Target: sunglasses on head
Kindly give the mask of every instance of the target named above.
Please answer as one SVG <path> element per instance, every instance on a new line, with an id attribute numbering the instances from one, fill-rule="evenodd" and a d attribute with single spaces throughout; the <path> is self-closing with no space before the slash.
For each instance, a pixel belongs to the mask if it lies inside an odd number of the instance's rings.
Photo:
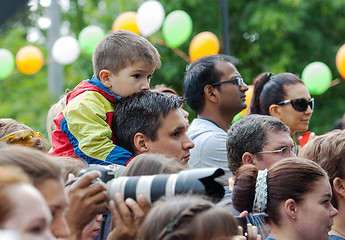
<path id="1" fill-rule="evenodd" d="M 24 145 L 30 145 L 34 143 L 34 138 L 43 138 L 42 134 L 39 132 L 35 132 L 31 130 L 22 130 L 15 132 L 4 137 L 0 139 L 0 142 L 3 142 L 11 144 Z"/>
<path id="2" fill-rule="evenodd" d="M 277 103 L 277 105 L 282 105 L 286 104 L 291 103 L 292 107 L 297 111 L 301 112 L 305 112 L 308 108 L 309 105 L 311 109 L 313 112 L 314 106 L 314 98 L 311 98 L 309 101 L 303 98 L 299 98 L 295 99 L 282 101 Z"/>

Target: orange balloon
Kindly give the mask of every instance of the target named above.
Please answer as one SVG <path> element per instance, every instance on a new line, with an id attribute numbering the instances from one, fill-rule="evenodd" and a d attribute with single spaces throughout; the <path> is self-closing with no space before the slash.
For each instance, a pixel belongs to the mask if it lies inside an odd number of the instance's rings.
<path id="1" fill-rule="evenodd" d="M 244 93 L 246 93 L 246 101 L 245 101 L 247 104 L 247 108 L 246 108 L 243 110 L 241 112 L 243 116 L 246 116 L 247 111 L 250 107 L 250 105 L 253 93 L 253 89 L 254 89 L 253 85 L 248 85 L 248 90 Z"/>
<path id="2" fill-rule="evenodd" d="M 189 46 L 189 54 L 191 61 L 193 61 L 201 57 L 209 55 L 218 54 L 220 46 L 219 41 L 216 35 L 210 32 L 202 32 L 198 34 L 192 39 L 192 40 Z"/>
<path id="3" fill-rule="evenodd" d="M 341 75 L 341 77 L 345 79 L 345 44 L 341 46 L 336 55 L 336 66 L 340 75 Z"/>
<path id="4" fill-rule="evenodd" d="M 121 29 L 131 31 L 139 35 L 139 29 L 136 22 L 136 12 L 131 11 L 127 11 L 119 15 L 115 20 L 112 27 L 113 32 L 115 32 Z"/>
<path id="5" fill-rule="evenodd" d="M 35 73 L 39 71 L 41 68 L 43 64 L 43 55 L 41 51 L 37 47 L 33 46 L 27 46 L 23 47 L 17 52 L 16 57 L 16 64 L 20 72 L 24 74 L 30 75 Z"/>

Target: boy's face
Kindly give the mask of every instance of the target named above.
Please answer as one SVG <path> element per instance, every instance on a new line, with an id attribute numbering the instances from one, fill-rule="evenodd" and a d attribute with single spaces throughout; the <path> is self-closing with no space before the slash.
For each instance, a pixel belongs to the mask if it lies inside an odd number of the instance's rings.
<path id="1" fill-rule="evenodd" d="M 185 119 L 182 113 L 179 109 L 174 109 L 169 112 L 166 117 L 162 117 L 161 124 L 157 130 L 157 138 L 155 141 L 147 140 L 148 153 L 159 153 L 174 158 L 184 164 L 188 162 L 190 155 L 189 150 L 193 148 L 194 144 L 186 134 L 188 127 L 187 121 Z"/>
<path id="2" fill-rule="evenodd" d="M 136 92 L 144 91 L 149 90 L 149 86 L 151 78 L 155 68 L 152 64 L 150 64 L 143 60 L 139 60 L 131 64 L 128 65 L 121 70 L 115 74 L 107 70 L 102 70 L 100 73 L 100 79 L 107 88 L 118 96 L 122 97 L 126 97 Z"/>

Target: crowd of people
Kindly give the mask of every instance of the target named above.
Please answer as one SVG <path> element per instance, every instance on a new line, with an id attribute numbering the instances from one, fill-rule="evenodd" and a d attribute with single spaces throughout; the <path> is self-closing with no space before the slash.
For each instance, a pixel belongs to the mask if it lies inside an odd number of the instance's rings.
<path id="1" fill-rule="evenodd" d="M 186 67 L 182 98 L 176 91 L 162 84 L 150 89 L 150 81 L 155 69 L 161 65 L 159 52 L 147 39 L 128 31 L 122 30 L 108 34 L 97 46 L 92 57 L 94 73 L 91 79 L 83 81 L 51 107 L 47 115 L 47 126 L 48 140 L 28 126 L 9 118 L 0 119 L 0 239 L 30 239 L 102 240 L 222 240 L 229 239 L 308 240 L 345 239 L 345 166 L 343 162 L 345 154 L 345 129 L 334 130 L 319 136 L 311 134 L 306 145 L 302 147 L 295 142 L 296 133 L 306 131 L 314 109 L 314 101 L 305 85 L 296 74 L 262 72 L 254 81 L 253 97 L 249 107 L 245 100 L 248 87 L 236 67 L 238 60 L 233 57 L 220 54 L 202 57 Z M 198 184 L 181 184 L 179 175 L 197 179 Z M 189 125 L 189 114 L 184 108 L 184 102 L 198 115 Z M 248 106 L 247 116 L 236 122 L 232 123 L 235 116 Z M 195 169 L 204 169 L 215 174 L 200 177 Z M 111 185 L 119 183 L 119 191 L 114 191 Z M 217 199 L 213 196 L 214 192 L 221 193 L 221 197 Z M 215 185 L 209 184 L 213 177 L 217 178 Z M 173 186 L 174 192 L 168 192 L 168 186 Z"/>

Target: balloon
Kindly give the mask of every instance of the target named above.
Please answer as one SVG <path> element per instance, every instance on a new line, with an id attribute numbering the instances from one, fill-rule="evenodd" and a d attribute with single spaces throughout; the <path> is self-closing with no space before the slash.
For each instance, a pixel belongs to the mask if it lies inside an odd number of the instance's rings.
<path id="1" fill-rule="evenodd" d="M 250 105 L 253 93 L 253 89 L 254 89 L 253 85 L 248 85 L 248 90 L 244 93 L 246 93 L 246 98 L 245 102 L 247 103 L 247 108 L 246 108 L 243 110 L 241 112 L 243 116 L 246 116 L 247 111 L 250 107 Z"/>
<path id="2" fill-rule="evenodd" d="M 43 64 L 43 55 L 41 51 L 37 47 L 29 45 L 30 46 L 25 46 L 23 47 L 17 52 L 16 57 L 16 64 L 20 72 L 24 74 L 30 75 L 35 73 L 39 71 L 41 68 Z"/>
<path id="3" fill-rule="evenodd" d="M 232 121 L 232 123 L 233 123 L 243 118 L 243 116 L 241 112 L 237 114 L 236 114 Z"/>
<path id="4" fill-rule="evenodd" d="M 136 12 L 128 11 L 119 15 L 115 20 L 112 28 L 113 32 L 115 32 L 121 29 L 131 31 L 139 35 L 139 30 L 136 21 Z"/>
<path id="5" fill-rule="evenodd" d="M 173 49 L 178 47 L 188 40 L 192 32 L 193 25 L 191 17 L 184 11 L 180 10 L 176 10 L 168 14 L 163 24 L 162 33 L 163 33 L 163 37 L 168 47 Z"/>
<path id="6" fill-rule="evenodd" d="M 345 44 L 341 46 L 336 55 L 336 66 L 340 75 L 341 75 L 341 77 L 345 79 Z"/>
<path id="7" fill-rule="evenodd" d="M 189 46 L 189 55 L 191 59 L 191 61 L 193 61 L 201 57 L 209 55 L 218 54 L 219 52 L 219 41 L 217 37 L 217 36 L 210 32 L 202 32 L 198 34 L 197 34 L 192 40 Z"/>
<path id="8" fill-rule="evenodd" d="M 11 75 L 12 72 L 15 66 L 14 57 L 12 53 L 9 50 L 2 48 L 0 50 L 0 80 L 4 79 Z"/>
<path id="9" fill-rule="evenodd" d="M 137 17 L 136 21 L 141 35 L 145 37 L 147 37 L 153 34 L 157 31 L 159 30 L 163 23 L 165 16 L 165 12 L 163 7 L 160 2 L 156 1 L 146 1 L 138 8 L 137 13 Z"/>
<path id="10" fill-rule="evenodd" d="M 99 27 L 97 26 L 91 25 L 86 27 L 79 33 L 78 40 L 79 44 L 82 51 L 88 54 L 92 54 L 98 43 L 104 38 L 105 34 L 103 30 Z"/>
<path id="11" fill-rule="evenodd" d="M 55 41 L 52 47 L 52 56 L 55 61 L 63 65 L 73 63 L 79 57 L 80 51 L 78 42 L 74 37 L 68 36 L 64 36 L 66 37 L 62 37 Z"/>
<path id="12" fill-rule="evenodd" d="M 304 69 L 302 73 L 302 80 L 305 84 L 310 93 L 311 94 L 318 95 L 324 93 L 329 87 L 331 83 L 332 79 L 332 75 L 331 71 L 327 65 L 321 62 L 314 62 L 309 64 L 308 64 Z"/>

